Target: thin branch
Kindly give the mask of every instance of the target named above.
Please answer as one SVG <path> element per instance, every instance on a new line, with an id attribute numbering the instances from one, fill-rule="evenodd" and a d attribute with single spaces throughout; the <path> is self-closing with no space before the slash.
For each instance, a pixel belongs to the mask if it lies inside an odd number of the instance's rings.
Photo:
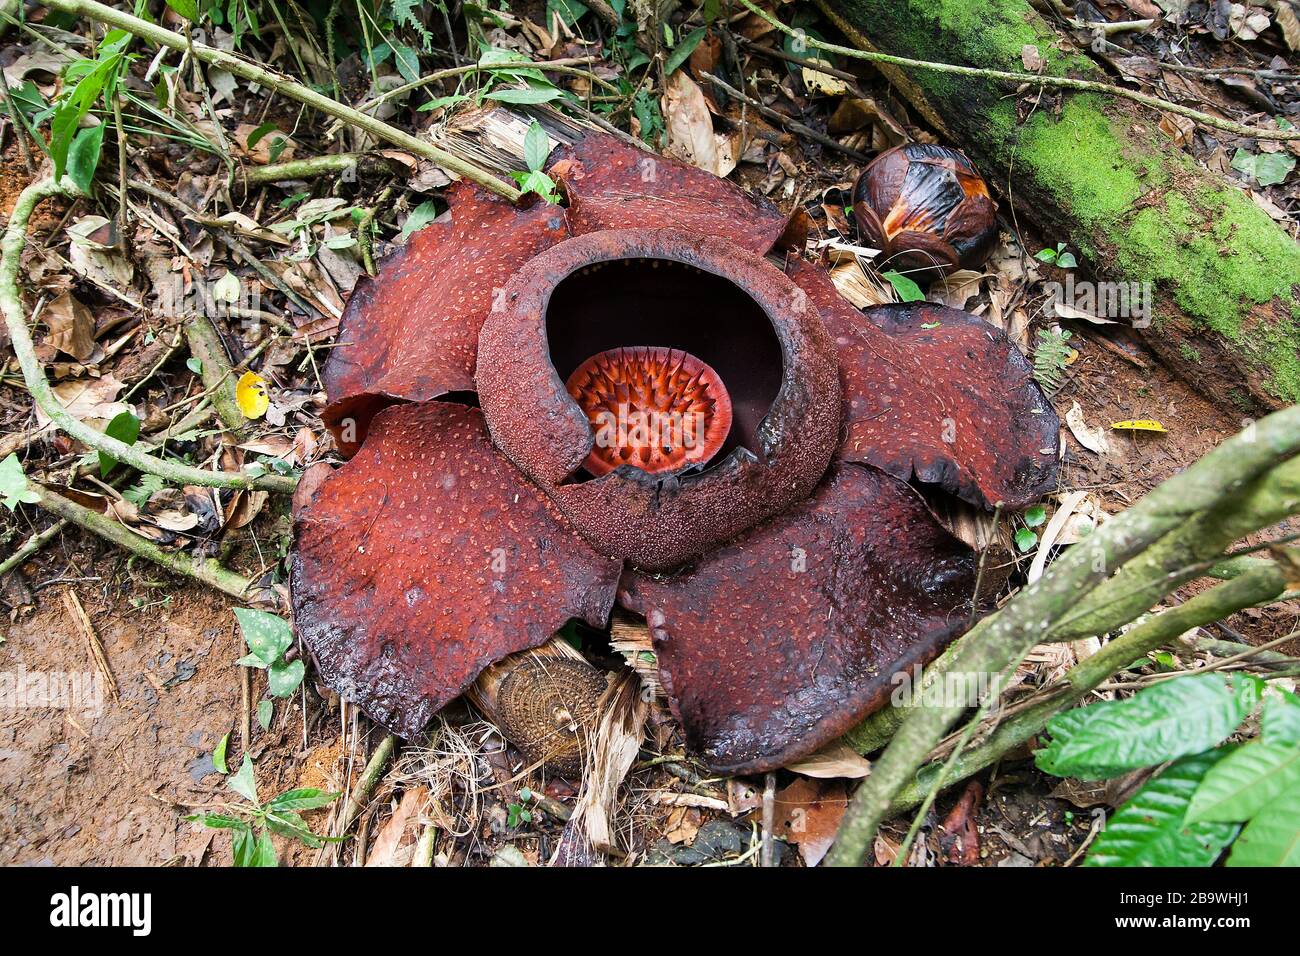
<path id="1" fill-rule="evenodd" d="M 1099 93 L 1130 100 L 1152 108 L 1182 116 L 1204 125 L 1242 136 L 1259 139 L 1285 141 L 1300 140 L 1300 130 L 1272 130 L 1249 126 L 1176 104 L 1160 98 L 1103 82 L 1023 72 L 1005 71 L 913 59 L 824 42 L 793 29 L 749 0 L 739 0 L 745 7 L 784 34 L 798 39 L 808 47 L 856 59 L 895 66 L 992 80 L 1019 85 L 1026 84 Z"/>
<path id="2" fill-rule="evenodd" d="M 47 6 L 75 16 L 88 18 L 119 28 L 156 44 L 181 52 L 189 51 L 199 60 L 245 79 L 275 90 L 284 96 L 342 120 L 372 135 L 432 161 L 452 172 L 514 202 L 522 195 L 519 190 L 472 164 L 408 133 L 315 91 L 295 81 L 235 54 L 197 43 L 187 44 L 186 38 L 177 33 L 92 0 L 48 0 Z"/>

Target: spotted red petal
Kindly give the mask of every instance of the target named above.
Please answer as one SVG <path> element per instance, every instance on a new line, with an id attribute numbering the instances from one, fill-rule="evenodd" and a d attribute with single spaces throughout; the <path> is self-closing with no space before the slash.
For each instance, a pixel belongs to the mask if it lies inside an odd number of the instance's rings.
<path id="1" fill-rule="evenodd" d="M 753 199 L 734 184 L 695 167 L 630 146 L 608 134 L 592 132 L 579 141 L 558 151 L 552 169 L 563 183 L 569 202 L 567 216 L 573 236 L 608 229 L 675 227 L 680 233 L 722 237 L 746 252 L 762 255 L 770 250 L 786 226 L 787 218 L 767 199 Z"/>
<path id="2" fill-rule="evenodd" d="M 572 530 L 545 497 L 493 449 L 479 410 L 439 402 L 390 407 L 374 417 L 365 447 L 317 489 L 297 518 L 292 588 L 295 629 L 313 654 L 326 683 L 392 731 L 408 738 L 421 731 L 436 711 L 471 684 L 483 668 L 509 654 L 543 644 L 572 617 L 603 627 L 613 604 L 621 563 L 599 555 Z"/>
<path id="3" fill-rule="evenodd" d="M 693 570 L 675 577 L 659 578 L 628 571 L 620 600 L 646 617 L 675 715 L 684 725 L 688 744 L 717 772 L 756 772 L 776 768 L 818 749 L 888 702 L 894 674 L 929 660 L 965 627 L 977 568 L 973 552 L 941 527 L 916 493 L 905 484 L 865 465 L 838 464 L 810 499 L 699 561 Z"/>
<path id="4" fill-rule="evenodd" d="M 323 370 L 329 404 L 322 415 L 346 453 L 352 453 L 364 438 L 371 415 L 393 401 L 425 401 L 452 392 L 473 390 L 479 329 L 494 304 L 494 297 L 524 262 L 567 236 L 563 209 L 540 202 L 521 209 L 472 184 L 461 182 L 448 191 L 452 217 L 414 232 L 406 244 L 384 259 L 378 279 L 362 278 L 351 296 L 340 325 L 340 333 Z"/>
<path id="5" fill-rule="evenodd" d="M 845 404 L 845 433 L 839 458 L 872 464 L 899 478 L 935 484 L 973 504 L 988 508 L 1000 501 L 1010 508 L 1026 505 L 1057 486 L 1059 418 L 1033 377 L 1031 364 L 1000 330 L 971 314 L 927 303 L 881 306 L 862 313 L 842 298 L 823 269 L 801 261 L 791 266 L 793 280 L 808 293 L 838 347 Z"/>

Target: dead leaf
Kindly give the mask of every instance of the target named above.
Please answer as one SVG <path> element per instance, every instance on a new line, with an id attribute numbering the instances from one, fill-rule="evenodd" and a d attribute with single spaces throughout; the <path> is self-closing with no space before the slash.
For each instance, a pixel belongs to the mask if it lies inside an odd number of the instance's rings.
<path id="1" fill-rule="evenodd" d="M 89 280 L 121 291 L 129 288 L 134 274 L 133 266 L 129 260 L 118 252 L 115 246 L 115 229 L 111 221 L 101 216 L 92 215 L 81 218 L 66 228 L 71 241 L 67 258 L 76 272 Z"/>
<path id="2" fill-rule="evenodd" d="M 841 778 L 848 779 L 858 779 L 868 776 L 871 770 L 871 763 L 841 740 L 836 740 L 812 754 L 793 763 L 786 765 L 786 769 L 809 777 L 831 779 Z"/>
<path id="3" fill-rule="evenodd" d="M 365 867 L 404 867 L 410 865 L 414 855 L 420 811 L 428 793 L 427 788 L 418 785 L 405 792 L 392 815 L 382 827 L 366 859 Z"/>
<path id="4" fill-rule="evenodd" d="M 247 419 L 254 420 L 260 418 L 266 414 L 270 403 L 268 394 L 266 381 L 254 372 L 248 371 L 241 376 L 236 385 L 235 398 L 240 411 Z"/>
<path id="5" fill-rule="evenodd" d="M 806 89 L 811 95 L 834 96 L 844 95 L 849 92 L 849 87 L 844 81 L 831 75 L 805 66 L 801 68 L 802 78 Z M 808 62 L 816 63 L 830 66 L 831 64 L 824 60 L 809 58 Z"/>
<path id="6" fill-rule="evenodd" d="M 702 814 L 698 808 L 678 807 L 671 811 L 663 834 L 672 844 L 684 844 L 689 845 L 693 842 L 702 822 Z"/>
<path id="7" fill-rule="evenodd" d="M 974 816 L 983 797 L 983 788 L 978 781 L 972 780 L 967 785 L 960 799 L 940 825 L 938 839 L 940 849 L 947 862 L 958 865 L 977 866 L 980 858 L 980 845 L 979 832 Z"/>
<path id="8" fill-rule="evenodd" d="M 1270 7 L 1274 10 L 1276 17 L 1276 22 L 1284 37 L 1289 48 L 1294 51 L 1300 49 L 1300 16 L 1290 0 L 1268 0 Z"/>
<path id="9" fill-rule="evenodd" d="M 736 166 L 734 146 L 729 139 L 714 132 L 712 120 L 703 92 L 684 70 L 673 73 L 667 82 L 662 104 L 667 130 L 667 143 L 665 154 L 682 160 L 720 177 L 726 177 Z"/>
<path id="10" fill-rule="evenodd" d="M 1085 421 L 1083 411 L 1079 403 L 1075 401 L 1066 415 L 1066 423 L 1071 433 L 1081 446 L 1098 455 L 1104 455 L 1108 453 L 1110 448 L 1105 428 L 1090 428 Z"/>
<path id="11" fill-rule="evenodd" d="M 65 291 L 49 303 L 40 316 L 50 330 L 49 344 L 80 362 L 88 360 L 95 351 L 95 320 L 88 307 Z"/>
<path id="12" fill-rule="evenodd" d="M 816 866 L 830 849 L 847 806 L 848 792 L 845 784 L 837 781 L 822 781 L 800 778 L 775 795 L 776 835 L 798 845 L 802 858 L 807 866 Z"/>
<path id="13" fill-rule="evenodd" d="M 108 421 L 122 412 L 133 410 L 130 405 L 115 401 L 125 385 L 109 373 L 97 379 L 78 380 L 62 383 L 51 388 L 57 399 L 67 412 L 78 420 L 87 421 L 99 420 Z M 50 424 L 50 420 L 38 406 L 36 410 L 37 423 L 42 428 Z"/>
<path id="14" fill-rule="evenodd" d="M 1046 66 L 1046 61 L 1041 55 L 1037 46 L 1032 44 L 1027 44 L 1022 47 L 1021 57 L 1024 69 L 1029 72 L 1038 73 L 1042 71 Z"/>

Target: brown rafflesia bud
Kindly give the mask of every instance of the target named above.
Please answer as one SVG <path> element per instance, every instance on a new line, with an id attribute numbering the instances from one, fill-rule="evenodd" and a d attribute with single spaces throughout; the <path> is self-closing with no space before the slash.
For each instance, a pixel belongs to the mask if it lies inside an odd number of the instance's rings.
<path id="1" fill-rule="evenodd" d="M 882 153 L 862 173 L 855 184 L 853 209 L 866 242 L 882 249 L 881 264 L 890 269 L 916 272 L 915 278 L 923 280 L 962 269 L 978 269 L 989 257 L 997 237 L 996 206 L 983 179 L 962 152 L 942 146 L 926 144 L 907 144 Z"/>

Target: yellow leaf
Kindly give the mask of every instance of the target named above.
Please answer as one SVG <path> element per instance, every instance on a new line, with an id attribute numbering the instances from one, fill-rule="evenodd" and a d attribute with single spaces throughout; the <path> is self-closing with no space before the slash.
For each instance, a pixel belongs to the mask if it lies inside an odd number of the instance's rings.
<path id="1" fill-rule="evenodd" d="M 816 95 L 834 96 L 843 95 L 849 92 L 849 88 L 845 82 L 828 74 L 804 66 L 801 71 L 805 86 L 809 93 Z M 812 59 L 807 62 L 820 63 L 830 66 L 830 64 L 823 60 Z"/>
<path id="2" fill-rule="evenodd" d="M 236 386 L 236 402 L 243 415 L 249 419 L 258 419 L 265 414 L 269 406 L 269 398 L 267 393 L 265 380 L 252 371 L 243 373 Z"/>
<path id="3" fill-rule="evenodd" d="M 1111 429 L 1122 430 L 1161 432 L 1167 432 L 1167 430 L 1159 421 L 1153 420 L 1126 420 L 1111 424 Z"/>

